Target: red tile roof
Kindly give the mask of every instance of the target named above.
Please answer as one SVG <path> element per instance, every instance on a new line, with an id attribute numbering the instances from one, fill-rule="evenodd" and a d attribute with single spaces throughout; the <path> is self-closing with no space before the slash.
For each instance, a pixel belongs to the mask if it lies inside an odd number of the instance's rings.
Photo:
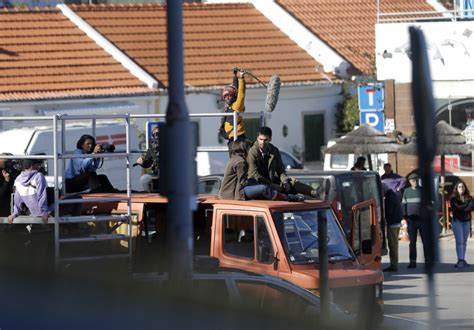
<path id="1" fill-rule="evenodd" d="M 317 82 L 325 78 L 314 69 L 321 65 L 299 47 L 267 19 L 251 4 L 202 4 L 194 3 L 183 5 L 185 61 L 185 81 L 188 87 L 208 87 L 231 83 L 232 67 L 236 66 L 250 70 L 262 80 L 267 82 L 272 74 L 279 74 L 283 83 Z M 74 11 L 151 74 L 166 87 L 168 83 L 167 72 L 166 15 L 166 7 L 154 4 L 147 5 L 128 5 L 70 6 Z M 249 79 L 250 84 L 257 81 Z"/>
<path id="2" fill-rule="evenodd" d="M 322 40 L 340 54 L 358 71 L 364 73 L 372 73 L 375 65 L 375 28 L 377 11 L 376 0 L 276 0 L 280 5 Z M 425 0 L 380 0 L 380 12 L 390 13 L 435 11 Z"/>
<path id="3" fill-rule="evenodd" d="M 17 101 L 64 98 L 115 96 L 154 93 L 147 86 L 133 75 L 88 37 L 57 9 L 44 9 L 40 10 L 0 10 L 0 25 L 2 29 L 0 41 L 0 101 Z"/>

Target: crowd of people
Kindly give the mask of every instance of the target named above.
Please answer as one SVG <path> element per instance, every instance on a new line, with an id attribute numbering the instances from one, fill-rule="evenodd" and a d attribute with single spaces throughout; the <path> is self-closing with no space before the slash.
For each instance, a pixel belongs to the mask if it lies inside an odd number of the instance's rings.
<path id="1" fill-rule="evenodd" d="M 421 192 L 419 184 L 419 176 L 415 171 L 405 177 L 393 172 L 390 162 L 384 165 L 384 174 L 381 175 L 384 193 L 384 209 L 387 226 L 386 230 L 390 261 L 390 266 L 383 270 L 391 273 L 399 271 L 398 262 L 398 244 L 402 219 L 406 221 L 409 241 L 409 263 L 407 268 L 417 268 L 417 248 L 416 246 L 418 234 L 421 238 L 423 245 L 424 254 L 426 255 L 428 229 L 426 224 L 421 219 Z M 457 268 L 461 268 L 469 266 L 465 259 L 468 238 L 472 231 L 471 216 L 471 212 L 474 211 L 474 202 L 464 181 L 458 181 L 455 185 L 449 199 L 450 210 L 452 219 L 451 224 L 455 240 L 457 260 L 454 266 Z M 357 158 L 356 162 L 351 170 L 358 171 L 366 170 L 365 165 L 366 158 L 361 156 Z"/>
<path id="2" fill-rule="evenodd" d="M 220 199 L 247 200 L 251 199 L 278 200 L 301 202 L 308 198 L 318 198 L 318 192 L 311 187 L 296 180 L 287 175 L 279 150 L 272 142 L 272 131 L 270 127 L 261 126 L 254 141 L 248 140 L 241 115 L 238 119 L 235 137 L 232 116 L 227 116 L 222 119 L 219 134 L 227 140 L 230 158 L 226 167 L 219 195 Z M 385 163 L 382 177 L 387 238 L 390 260 L 390 266 L 383 271 L 394 272 L 399 271 L 398 258 L 398 245 L 401 223 L 404 218 L 407 222 L 409 241 L 409 261 L 408 268 L 415 268 L 417 264 L 416 242 L 418 233 L 425 244 L 428 234 L 426 226 L 420 219 L 421 207 L 421 195 L 417 173 L 412 173 L 406 178 L 393 172 L 391 164 Z M 12 165 L 11 160 L 0 160 L 1 175 L 0 180 L 0 216 L 8 218 L 8 223 L 14 223 L 14 219 L 20 215 L 29 215 L 39 217 L 47 224 L 49 216 L 54 215 L 54 190 L 48 187 L 41 169 L 42 160 L 34 159 L 25 159 Z M 92 135 L 83 135 L 77 142 L 74 155 L 86 155 L 86 157 L 71 158 L 65 173 L 65 195 L 59 198 L 81 198 L 78 193 L 93 192 L 118 192 L 105 174 L 97 174 L 103 163 L 103 158 L 94 155 L 106 152 L 103 146 L 95 141 Z M 474 202 L 464 182 L 458 181 L 454 187 L 450 200 L 452 215 L 452 227 L 456 244 L 457 262 L 454 266 L 459 268 L 469 266 L 465 259 L 467 240 L 471 232 L 471 212 L 474 208 Z M 159 168 L 159 127 L 155 126 L 152 131 L 149 147 L 144 154 L 137 159 L 135 164 L 150 170 L 141 176 L 140 181 L 144 192 L 158 192 Z M 221 96 L 224 103 L 224 113 L 245 112 L 245 70 L 234 69 L 233 83 L 223 88 Z M 82 204 L 67 204 L 60 207 L 61 214 L 81 215 Z M 366 158 L 360 155 L 351 170 L 356 171 L 366 171 Z M 10 198 L 14 193 L 13 204 Z"/>

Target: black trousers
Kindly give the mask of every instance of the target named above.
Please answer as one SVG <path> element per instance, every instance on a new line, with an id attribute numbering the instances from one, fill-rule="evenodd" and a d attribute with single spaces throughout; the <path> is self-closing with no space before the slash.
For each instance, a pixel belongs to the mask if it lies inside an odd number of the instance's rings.
<path id="1" fill-rule="evenodd" d="M 409 247 L 409 260 L 416 262 L 417 256 L 416 242 L 417 240 L 417 234 L 419 231 L 422 240 L 424 253 L 426 258 L 427 254 L 426 250 L 427 238 L 428 232 L 426 224 L 421 221 L 419 216 L 413 215 L 408 217 L 408 228 L 409 242 L 410 240 Z"/>
<path id="2" fill-rule="evenodd" d="M 73 178 L 66 179 L 66 192 L 70 193 L 74 192 L 78 192 L 90 189 L 90 192 L 115 192 L 116 190 L 112 185 L 106 175 L 98 175 L 93 171 L 91 172 L 87 172 Z"/>

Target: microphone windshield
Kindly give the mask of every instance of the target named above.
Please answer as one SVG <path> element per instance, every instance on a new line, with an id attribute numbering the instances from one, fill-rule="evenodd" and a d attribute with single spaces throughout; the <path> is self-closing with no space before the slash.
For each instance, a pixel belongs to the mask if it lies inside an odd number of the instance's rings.
<path id="1" fill-rule="evenodd" d="M 281 83 L 280 78 L 278 75 L 273 75 L 270 79 L 270 80 L 267 87 L 266 104 L 266 111 L 271 112 L 275 109 L 278 100 L 280 88 Z"/>

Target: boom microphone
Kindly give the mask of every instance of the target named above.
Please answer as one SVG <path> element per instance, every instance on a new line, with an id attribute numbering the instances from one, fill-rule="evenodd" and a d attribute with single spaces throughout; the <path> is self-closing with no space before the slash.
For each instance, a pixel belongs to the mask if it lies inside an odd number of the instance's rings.
<path id="1" fill-rule="evenodd" d="M 271 112 L 275 109 L 278 100 L 281 82 L 280 77 L 277 75 L 273 75 L 270 79 L 270 80 L 267 87 L 266 104 L 266 111 Z"/>

